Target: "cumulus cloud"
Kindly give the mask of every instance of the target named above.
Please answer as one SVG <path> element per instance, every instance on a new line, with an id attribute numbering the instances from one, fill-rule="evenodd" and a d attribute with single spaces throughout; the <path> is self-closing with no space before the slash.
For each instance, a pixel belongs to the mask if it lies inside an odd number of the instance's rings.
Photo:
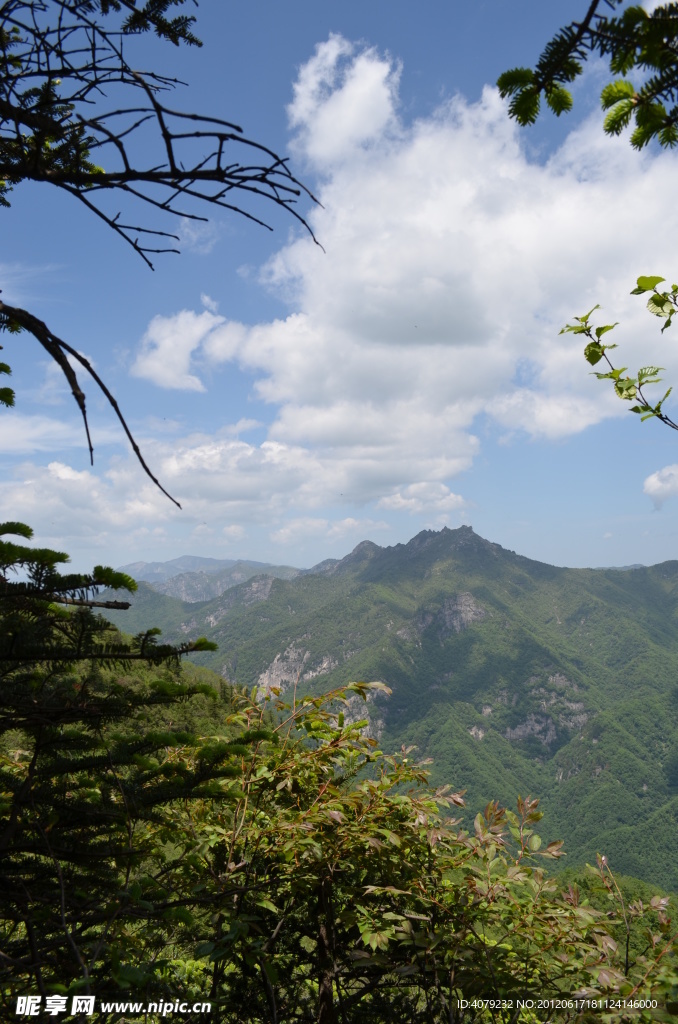
<path id="1" fill-rule="evenodd" d="M 163 503 L 158 502 L 151 486 L 139 485 L 139 477 L 135 475 L 133 487 L 126 487 L 114 493 L 111 479 L 98 477 L 92 470 L 77 470 L 62 460 L 55 460 L 44 466 L 28 463 L 18 468 L 12 481 L 5 479 L 0 485 L 0 500 L 5 508 L 11 508 L 13 518 L 32 524 L 41 544 L 96 550 L 109 547 L 112 539 L 122 534 L 129 545 L 140 531 L 144 536 L 155 530 L 155 537 L 170 513 Z"/>
<path id="2" fill-rule="evenodd" d="M 644 480 L 643 492 L 651 498 L 656 508 L 660 508 L 666 500 L 678 494 L 678 465 L 672 464 L 650 475 Z"/>
<path id="3" fill-rule="evenodd" d="M 238 525 L 223 526 L 221 533 L 223 537 L 228 541 L 239 542 L 245 538 L 246 532 L 242 526 Z"/>
<path id="4" fill-rule="evenodd" d="M 151 322 L 141 341 L 140 350 L 131 368 L 132 375 L 146 379 L 160 387 L 199 391 L 205 390 L 201 380 L 189 371 L 192 354 L 214 326 L 224 320 L 208 310 L 199 314 L 185 310 L 172 316 L 156 316 Z"/>
<path id="5" fill-rule="evenodd" d="M 227 432 L 216 438 L 189 439 L 163 457 L 163 480 L 206 501 L 227 502 L 230 516 L 256 508 L 263 517 L 277 509 L 320 509 L 338 501 L 421 515 L 448 516 L 463 508 L 463 498 L 449 489 L 451 479 L 471 466 L 480 446 L 475 430 L 480 415 L 499 433 L 557 440 L 625 412 L 625 406 L 587 372 L 580 338 L 559 334 L 560 327 L 598 302 L 605 306 L 597 322 L 623 321 L 614 335 L 629 366 L 661 361 L 668 377 L 678 375 L 678 353 L 664 349 L 660 359 L 647 352 L 655 323 L 630 291 L 639 273 L 672 273 L 678 212 L 664 203 L 661 219 L 647 217 L 660 196 L 673 194 L 676 154 L 633 153 L 626 140 L 604 137 L 598 114 L 575 130 L 544 163 L 530 157 L 496 90 L 487 87 L 476 104 L 457 96 L 429 116 L 407 125 L 398 112 L 399 66 L 394 59 L 333 34 L 299 71 L 289 115 L 298 154 L 319 171 L 321 208 L 311 210 L 312 225 L 326 252 L 302 235 L 286 243 L 262 270 L 261 281 L 289 302 L 289 316 L 256 324 L 237 323 L 207 311 L 155 318 L 142 342 L 134 372 L 162 386 L 201 390 L 200 365 L 238 366 L 253 376 L 255 396 L 271 406 L 267 441 L 254 446 Z"/>
<path id="6" fill-rule="evenodd" d="M 378 507 L 382 508 L 415 513 L 435 511 L 445 513 L 457 510 L 464 507 L 466 503 L 462 496 L 453 493 L 443 484 L 420 483 L 411 485 L 400 491 L 384 497 L 378 503 Z"/>
<path id="7" fill-rule="evenodd" d="M 338 164 L 355 159 L 361 149 L 381 143 L 386 132 L 397 127 L 395 112 L 400 68 L 379 58 L 375 49 L 370 48 L 356 53 L 356 47 L 338 34 L 331 34 L 327 41 L 317 45 L 314 56 L 301 68 L 293 89 L 293 102 L 287 107 L 290 126 L 298 131 L 292 146 L 310 163 L 320 169 L 329 170 Z"/>
<path id="8" fill-rule="evenodd" d="M 349 517 L 336 521 L 332 521 L 325 518 L 303 517 L 298 517 L 290 520 L 282 527 L 271 534 L 271 538 L 275 543 L 288 546 L 311 539 L 317 541 L 329 541 L 349 539 L 356 541 L 363 539 L 368 533 L 389 529 L 386 523 L 369 519 L 360 519 Z"/>
<path id="9" fill-rule="evenodd" d="M 27 455 L 40 452 L 57 452 L 69 448 L 86 448 L 86 437 L 82 422 L 69 418 L 61 419 L 49 416 L 24 414 L 13 410 L 3 410 L 0 419 L 0 450 L 6 455 Z M 93 428 L 92 432 L 96 444 L 106 443 L 117 438 L 115 431 L 108 428 L 101 429 Z"/>
<path id="10" fill-rule="evenodd" d="M 132 455 L 114 460 L 102 477 L 89 470 L 78 470 L 61 458 L 44 466 L 27 462 L 17 468 L 12 479 L 0 480 L 0 503 L 17 519 L 32 524 L 41 544 L 79 551 L 86 564 L 104 557 L 117 565 L 148 556 L 151 549 L 156 557 L 175 557 L 178 540 L 183 536 L 188 550 L 203 549 L 211 552 L 249 540 L 262 557 L 270 541 L 276 546 L 293 541 L 301 549 L 308 542 L 341 543 L 363 539 L 366 530 L 387 530 L 387 523 L 367 517 L 342 516 L 323 508 L 323 498 L 334 501 L 336 484 L 331 466 L 324 466 L 304 450 L 265 442 L 256 446 L 232 438 L 225 430 L 222 437 L 210 438 L 197 435 L 172 440 L 143 441 L 144 452 L 165 487 L 181 501 L 182 512 L 172 506 L 143 473 Z M 301 517 L 297 514 L 300 504 L 317 512 Z"/>

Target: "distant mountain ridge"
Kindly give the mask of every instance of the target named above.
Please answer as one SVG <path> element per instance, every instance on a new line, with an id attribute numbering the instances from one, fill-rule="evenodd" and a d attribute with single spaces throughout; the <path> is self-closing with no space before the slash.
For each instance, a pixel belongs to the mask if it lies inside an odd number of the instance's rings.
<path id="1" fill-rule="evenodd" d="M 370 728 L 385 750 L 415 742 L 421 756 L 433 757 L 433 781 L 467 789 L 470 813 L 492 798 L 512 804 L 518 794 L 540 795 L 545 813 L 544 836 L 565 839 L 570 864 L 594 860 L 596 852 L 606 853 L 615 869 L 678 889 L 678 562 L 619 570 L 559 568 L 522 557 L 463 528 L 421 532 L 408 543 L 384 548 L 366 540 L 343 559 L 326 561 L 286 579 L 260 573 L 201 603 L 183 603 L 143 583 L 130 611 L 110 616 L 131 633 L 158 624 L 170 640 L 205 635 L 219 643 L 219 651 L 198 659 L 235 683 L 285 691 L 298 681 L 298 694 L 328 690 L 352 679 L 380 679 L 392 688 L 392 696 L 369 703 Z"/>
<path id="2" fill-rule="evenodd" d="M 301 571 L 291 566 L 278 566 L 250 560 L 222 560 L 203 558 L 196 556 L 182 556 L 167 562 L 136 562 L 120 567 L 119 571 L 125 572 L 136 580 L 149 583 L 155 591 L 188 603 L 204 602 L 220 596 L 229 589 L 255 576 L 264 575 L 275 578 L 292 579 Z"/>
<path id="3" fill-rule="evenodd" d="M 161 582 L 180 574 L 197 571 L 211 574 L 230 569 L 239 564 L 253 567 L 264 571 L 270 563 L 238 559 L 219 559 L 190 555 L 184 555 L 167 561 L 161 562 L 157 561 L 153 562 L 138 561 L 118 567 L 118 571 L 124 572 L 136 579 L 152 583 Z"/>

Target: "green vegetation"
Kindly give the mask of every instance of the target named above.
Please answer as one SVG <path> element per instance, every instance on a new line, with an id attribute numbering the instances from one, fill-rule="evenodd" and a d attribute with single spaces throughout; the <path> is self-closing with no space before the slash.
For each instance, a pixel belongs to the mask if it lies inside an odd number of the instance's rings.
<path id="1" fill-rule="evenodd" d="M 191 736 L 159 718 L 158 710 L 176 706 L 205 688 L 205 683 L 176 678 L 178 659 L 187 652 L 209 649 L 208 641 L 189 642 L 177 648 L 157 644 L 154 630 L 127 641 L 96 613 L 96 591 L 103 586 L 133 591 L 134 580 L 100 566 L 89 576 L 59 573 L 58 566 L 68 560 L 65 554 L 3 540 L 0 544 L 0 847 L 2 863 L 0 893 L 0 980 L 5 1002 L 32 979 L 38 992 L 59 991 L 76 977 L 86 982 L 99 949 L 139 916 L 126 894 L 133 874 L 146 855 L 149 843 L 138 833 L 170 799 L 199 792 L 208 778 L 220 777 L 218 768 L 209 760 L 192 772 L 166 764 L 166 748 L 191 742 Z M 0 534 L 31 538 L 31 530 L 20 522 L 0 525 Z M 130 672 L 139 662 L 146 670 Z"/>
<path id="2" fill-rule="evenodd" d="M 99 591 L 137 591 L 132 578 L 99 565 L 88 575 L 62 573 L 66 554 L 0 539 L 0 1004 L 5 1017 L 15 1016 L 18 997 L 36 991 L 41 999 L 85 993 L 150 1001 L 209 1000 L 213 1024 L 309 1024 L 580 1021 L 668 1020 L 678 1012 L 678 962 L 668 897 L 613 874 L 604 856 L 587 877 L 549 878 L 543 866 L 563 857 L 561 841 L 543 842 L 536 799 L 513 797 L 534 787 L 548 793 L 552 823 L 567 825 L 579 859 L 601 833 L 624 870 L 673 886 L 678 765 L 674 728 L 676 563 L 632 574 L 576 573 L 530 562 L 461 530 L 422 535 L 387 552 L 365 543 L 346 559 L 294 580 L 255 576 L 206 603 L 187 605 L 143 587 L 121 634 L 97 609 L 117 616 L 129 604 Z M 224 141 L 247 143 L 224 121 L 173 132 L 153 89 L 168 80 L 129 69 L 116 34 L 96 20 L 122 14 L 121 33 L 153 30 L 166 41 L 196 43 L 189 17 L 167 15 L 184 0 L 55 0 L 53 5 L 14 0 L 2 9 L 0 58 L 8 90 L 0 124 L 0 206 L 22 180 L 50 181 L 95 209 L 100 189 L 123 189 L 167 213 L 186 191 L 219 206 L 230 188 L 252 188 L 286 209 L 299 188 L 282 160 L 257 168 L 221 161 Z M 67 355 L 78 361 L 118 408 L 89 362 L 28 312 L 0 304 L 0 330 L 29 331 L 61 367 L 85 416 L 84 397 Z M 147 117 L 162 128 L 163 158 L 150 169 L 134 169 L 125 156 L 126 140 Z M 133 94 L 130 107 L 112 112 L 116 123 L 78 112 L 112 80 Z M 199 136 L 218 145 L 213 170 L 184 166 L 176 154 L 182 140 Z M 160 232 L 130 227 L 96 210 L 147 262 Z M 397 756 L 382 753 L 414 738 L 423 753 L 437 753 L 437 782 L 407 744 Z M 125 175 L 92 162 L 108 148 L 122 157 Z M 12 521 L 0 533 L 31 541 L 29 527 Z M 448 781 L 469 787 L 470 812 Z M 59 13 L 57 44 L 43 14 Z M 2 386 L 0 404 L 11 407 L 15 392 Z M 143 177 L 152 191 L 142 196 L 131 187 Z M 158 643 L 158 621 L 172 642 Z M 203 664 L 180 667 L 188 653 Z"/>
<path id="3" fill-rule="evenodd" d="M 638 150 L 654 142 L 667 149 L 678 145 L 678 3 L 656 4 L 651 11 L 633 3 L 617 16 L 599 12 L 620 7 L 624 0 L 591 0 L 583 19 L 563 27 L 546 46 L 534 69 L 519 67 L 502 73 L 497 83 L 502 98 L 510 97 L 509 115 L 524 127 L 534 123 L 539 116 L 542 96 L 553 113 L 559 116 L 572 109 L 573 99 L 567 86 L 583 73 L 585 61 L 596 54 L 609 61 L 610 72 L 616 76 L 601 91 L 601 107 L 607 111 L 603 131 L 616 137 L 633 125 L 629 142 Z M 594 327 L 590 320 L 598 305 L 559 332 L 582 335 L 588 340 L 583 354 L 591 366 L 604 360 L 608 369 L 594 374 L 601 380 L 611 380 L 617 397 L 632 404 L 629 409 L 643 420 L 655 419 L 674 430 L 678 425 L 662 408 L 672 389 L 670 387 L 658 401 L 651 401 L 644 389 L 660 382 L 661 366 L 649 364 L 640 368 L 633 377 L 626 373 L 627 367 L 614 367 L 608 352 L 617 347 L 600 341 L 617 323 Z M 660 289 L 664 277 L 641 275 L 631 294 L 650 294 L 647 306 L 650 313 L 664 320 L 662 332 L 671 326 L 678 298 L 678 285 Z M 636 86 L 629 77 L 636 74 Z"/>
<path id="4" fill-rule="evenodd" d="M 560 1000 L 555 1020 L 588 1020 L 592 1015 L 571 999 L 628 999 L 634 1012 L 600 1011 L 600 1021 L 669 1019 L 678 991 L 678 972 L 667 897 L 622 887 L 599 857 L 596 886 L 551 880 L 541 864 L 562 858 L 562 842 L 542 842 L 536 799 L 518 799 L 515 814 L 492 802 L 463 829 L 464 798 L 448 785 L 431 787 L 427 769 L 406 746 L 397 757 L 383 754 L 360 712 L 391 696 L 384 683 L 350 683 L 317 697 L 293 687 L 289 701 L 269 682 L 264 693 L 242 691 L 202 667 L 178 671 L 182 654 L 208 655 L 214 645 L 202 638 L 175 648 L 157 643 L 157 629 L 126 639 L 95 611 L 124 603 L 96 595 L 101 587 L 134 591 L 134 580 L 99 566 L 89 577 L 59 573 L 65 554 L 4 540 L 0 542 L 0 850 L 0 988 L 3 1011 L 9 1017 L 26 991 L 67 998 L 79 993 L 157 1001 L 209 1002 L 215 1023 L 394 1021 L 398 1024 L 439 1024 L 450 1019 L 532 1021 L 544 1019 L 529 1000 Z M 440 644 L 442 625 L 460 625 L 456 615 L 486 619 L 472 601 L 433 605 L 415 621 Z M 390 615 L 396 612 L 382 578 L 394 581 L 393 565 L 380 573 L 378 548 L 350 562 L 371 574 Z M 1 531 L 30 539 L 29 528 L 10 522 Z M 379 615 L 365 614 L 365 630 L 378 629 Z M 477 548 L 477 539 L 467 531 L 462 541 Z M 499 1009 L 472 1001 L 497 999 Z M 315 594 L 324 581 L 308 576 Z M 482 662 L 469 651 L 468 665 Z"/>
<path id="5" fill-rule="evenodd" d="M 509 112 L 522 126 L 533 124 L 539 115 L 542 96 L 552 112 L 559 116 L 573 108 L 572 95 L 566 87 L 582 74 L 585 62 L 596 54 L 609 62 L 610 72 L 617 77 L 605 84 L 601 92 L 601 105 L 607 112 L 604 128 L 609 135 L 618 135 L 633 123 L 631 144 L 639 150 L 655 139 L 663 148 L 678 145 L 678 107 L 675 102 L 678 85 L 678 5 L 671 3 L 658 4 L 649 12 L 639 4 L 630 5 L 617 16 L 599 12 L 621 7 L 625 0 L 591 0 L 583 18 L 563 27 L 546 46 L 534 69 L 520 67 L 504 72 L 497 82 L 502 97 L 511 97 Z M 634 85 L 630 77 L 635 73 L 639 85 Z"/>
<path id="6" fill-rule="evenodd" d="M 367 705 L 375 733 L 385 750 L 416 743 L 420 755 L 433 757 L 432 779 L 467 791 L 468 821 L 493 798 L 511 807 L 519 794 L 539 793 L 550 831 L 565 840 L 569 864 L 582 865 L 606 853 L 614 869 L 678 892 L 677 680 L 678 562 L 623 571 L 562 569 L 522 558 L 463 529 L 421 534 L 408 544 L 385 549 L 366 543 L 341 562 L 292 580 L 250 581 L 205 604 L 179 604 L 143 587 L 132 599 L 127 629 L 139 630 L 159 621 L 172 642 L 204 634 L 219 644 L 219 651 L 197 657 L 238 687 L 272 682 L 289 690 L 299 673 L 299 693 L 318 693 L 356 679 L 384 681 L 393 690 L 391 698 L 377 697 Z M 125 616 L 112 612 L 121 627 Z"/>
<path id="7" fill-rule="evenodd" d="M 633 377 L 626 374 L 627 367 L 615 367 L 608 353 L 618 346 L 604 343 L 600 340 L 618 324 L 610 324 L 594 327 L 590 320 L 598 305 L 583 316 L 575 318 L 575 323 L 566 325 L 560 333 L 571 333 L 583 336 L 589 340 L 585 347 L 584 354 L 589 364 L 595 366 L 604 360 L 608 368 L 603 372 L 594 372 L 599 380 L 611 380 L 616 394 L 622 400 L 634 403 L 629 410 L 641 416 L 641 422 L 655 418 L 668 427 L 678 430 L 678 425 L 663 409 L 664 402 L 671 396 L 672 388 L 668 389 L 660 399 L 653 403 L 644 389 L 660 383 L 662 378 L 658 376 L 664 367 L 648 366 L 640 368 Z M 643 295 L 650 292 L 647 307 L 651 314 L 665 321 L 661 329 L 662 334 L 671 325 L 678 306 L 678 285 L 673 284 L 670 289 L 659 288 L 665 279 L 658 276 L 640 276 L 631 294 Z"/>

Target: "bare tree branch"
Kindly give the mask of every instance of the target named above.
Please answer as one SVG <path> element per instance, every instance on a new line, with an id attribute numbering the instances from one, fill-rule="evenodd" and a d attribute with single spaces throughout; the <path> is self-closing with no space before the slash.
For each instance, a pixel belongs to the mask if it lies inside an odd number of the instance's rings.
<path id="1" fill-rule="evenodd" d="M 176 79 L 132 68 L 123 51 L 123 33 L 109 30 L 93 20 L 76 0 L 9 0 L 0 11 L 0 178 L 9 187 L 25 180 L 48 182 L 76 197 L 108 224 L 151 266 L 149 254 L 174 250 L 145 245 L 147 235 L 170 234 L 152 227 L 138 228 L 123 224 L 103 206 L 106 194 L 120 190 L 149 206 L 175 216 L 196 216 L 175 204 L 180 197 L 237 213 L 270 229 L 270 225 L 238 202 L 225 199 L 236 191 L 244 199 L 253 195 L 287 211 L 315 238 L 306 218 L 295 207 L 302 195 L 316 202 L 310 191 L 292 174 L 286 161 L 266 146 L 246 137 L 238 125 L 218 117 L 172 109 L 161 102 L 161 94 L 179 84 Z M 150 167 L 140 163 L 133 150 L 139 141 L 148 149 L 151 126 L 155 126 L 155 140 L 160 152 Z M 101 111 L 102 100 L 110 94 L 129 96 L 134 101 Z M 253 162 L 238 160 L 236 151 L 245 149 L 256 156 Z"/>
<path id="2" fill-rule="evenodd" d="M 107 199 L 121 196 L 147 212 L 205 221 L 204 206 L 231 211 L 272 230 L 271 226 L 242 203 L 265 201 L 290 213 L 318 244 L 308 221 L 295 206 L 302 197 L 318 202 L 290 170 L 286 160 L 262 144 L 246 137 L 238 125 L 218 117 L 173 109 L 160 102 L 164 93 L 182 83 L 165 75 L 133 68 L 124 53 L 125 36 L 150 30 L 173 43 L 201 44 L 191 32 L 192 16 L 167 17 L 167 11 L 177 0 L 159 4 L 130 0 L 5 0 L 0 8 L 0 207 L 9 205 L 8 196 L 14 186 L 25 181 L 47 182 L 75 197 L 127 243 L 153 270 L 152 255 L 178 251 L 179 236 L 155 224 L 141 226 L 121 219 L 121 212 L 109 209 Z M 84 394 L 69 358 L 78 362 L 95 381 L 116 414 L 146 475 L 176 504 L 149 469 L 113 395 L 86 358 L 53 333 L 30 312 L 0 302 L 0 328 L 29 331 L 62 369 L 83 417 L 91 461 L 93 457 Z M 112 28 L 110 19 L 115 13 L 122 16 Z M 158 148 L 146 161 L 149 144 Z M 112 110 L 103 107 L 114 96 Z"/>
<path id="3" fill-rule="evenodd" d="M 80 363 L 96 383 L 113 409 L 145 473 L 153 482 L 177 507 L 181 508 L 180 503 L 163 487 L 147 465 L 122 413 L 115 398 L 87 358 L 50 331 L 46 324 L 25 310 L 0 302 L 0 329 L 4 328 L 16 332 L 16 328 L 31 333 L 61 368 L 70 386 L 74 398 L 82 414 L 89 448 L 91 464 L 93 461 L 93 449 L 90 434 L 86 408 L 85 395 L 80 387 L 77 376 L 67 357 L 66 353 Z"/>

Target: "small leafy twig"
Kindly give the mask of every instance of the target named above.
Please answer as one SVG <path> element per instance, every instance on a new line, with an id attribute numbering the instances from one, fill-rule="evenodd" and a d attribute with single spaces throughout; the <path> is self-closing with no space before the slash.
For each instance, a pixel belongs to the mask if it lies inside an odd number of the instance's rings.
<path id="1" fill-rule="evenodd" d="M 574 323 L 564 326 L 559 334 L 570 333 L 583 336 L 589 339 L 583 354 L 592 367 L 604 359 L 610 370 L 593 374 L 600 380 L 612 380 L 616 396 L 625 401 L 635 402 L 630 411 L 640 415 L 642 421 L 652 418 L 656 418 L 671 429 L 678 430 L 678 423 L 665 413 L 662 408 L 672 391 L 671 386 L 659 401 L 653 404 L 643 391 L 644 387 L 658 383 L 663 379 L 658 374 L 665 368 L 652 365 L 641 367 L 634 376 L 625 375 L 628 367 L 615 367 L 608 354 L 617 345 L 602 343 L 603 336 L 616 327 L 617 323 L 594 327 L 590 317 L 601 306 L 597 305 L 581 317 L 574 317 Z M 678 284 L 673 284 L 670 290 L 662 291 L 658 287 L 665 279 L 659 276 L 642 276 L 637 279 L 637 287 L 630 293 L 638 295 L 651 292 L 647 305 L 648 311 L 665 321 L 661 333 L 671 326 L 673 318 L 678 310 Z"/>

